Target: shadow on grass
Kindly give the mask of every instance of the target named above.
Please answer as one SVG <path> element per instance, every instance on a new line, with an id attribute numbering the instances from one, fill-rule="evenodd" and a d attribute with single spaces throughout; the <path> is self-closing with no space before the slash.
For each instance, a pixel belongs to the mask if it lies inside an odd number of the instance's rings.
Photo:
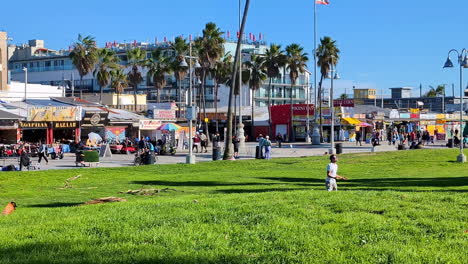
<path id="1" fill-rule="evenodd" d="M 8 245 L 0 249 L 0 263 L 62 263 L 134 263 L 144 264 L 161 263 L 171 264 L 206 263 L 246 263 L 255 260 L 260 260 L 262 258 L 244 255 L 222 255 L 209 257 L 205 256 L 181 255 L 176 255 L 168 250 L 165 254 L 155 253 L 149 250 L 141 250 L 137 252 L 127 253 L 122 253 L 126 250 L 115 250 L 112 254 L 108 254 L 109 248 L 100 245 L 96 246 L 90 246 L 85 244 L 90 241 L 82 240 L 85 241 L 77 244 L 63 243 L 25 243 L 21 245 Z M 144 251 L 145 256 L 138 255 Z"/>
<path id="2" fill-rule="evenodd" d="M 41 204 L 35 204 L 27 206 L 27 207 L 40 208 L 53 208 L 68 207 L 81 205 L 84 203 L 69 203 L 55 202 L 57 203 Z"/>
<path id="3" fill-rule="evenodd" d="M 280 184 L 278 183 L 257 183 L 253 182 L 249 183 L 239 183 L 211 181 L 180 181 L 182 182 L 176 181 L 158 181 L 154 180 L 156 181 L 135 181 L 129 182 L 132 184 L 145 185 L 149 185 L 172 186 L 195 186 L 204 187 L 227 186 L 248 186 L 253 185 L 251 186 L 260 185 L 269 185 Z"/>
<path id="4" fill-rule="evenodd" d="M 230 194 L 241 193 L 255 193 L 274 192 L 280 192 L 295 191 L 306 190 L 310 190 L 310 188 L 267 188 L 265 189 L 230 189 L 220 190 L 216 190 L 213 192 L 220 193 Z"/>
<path id="5" fill-rule="evenodd" d="M 339 184 L 348 189 L 355 189 L 369 187 L 373 187 L 379 190 L 379 187 L 385 188 L 398 187 L 459 187 L 468 186 L 468 177 L 451 177 L 449 178 L 435 177 L 429 178 L 386 178 L 364 179 L 351 179 L 347 181 L 340 181 Z M 306 186 L 304 185 L 315 185 L 310 183 L 317 183 L 323 184 L 326 179 L 308 178 L 282 177 L 262 177 L 259 179 L 276 180 L 281 182 L 294 183 L 304 183 L 296 185 Z"/>

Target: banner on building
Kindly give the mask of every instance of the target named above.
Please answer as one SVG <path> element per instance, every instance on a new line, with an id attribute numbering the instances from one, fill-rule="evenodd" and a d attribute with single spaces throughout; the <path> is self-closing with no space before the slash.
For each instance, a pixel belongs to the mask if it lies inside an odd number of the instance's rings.
<path id="1" fill-rule="evenodd" d="M 56 129 L 61 129 L 74 128 L 78 128 L 79 126 L 79 122 L 75 121 L 67 121 L 63 122 L 53 122 L 53 128 Z"/>
<path id="2" fill-rule="evenodd" d="M 72 106 L 68 107 L 62 107 L 48 106 L 46 107 L 32 107 L 28 108 L 28 114 L 27 121 L 39 121 L 37 122 L 44 121 L 80 121 L 82 116 L 81 111 L 81 107 Z"/>
<path id="3" fill-rule="evenodd" d="M 335 99 L 337 100 L 333 100 L 333 103 L 334 107 L 354 107 L 355 103 L 354 104 L 354 99 Z"/>
<path id="4" fill-rule="evenodd" d="M 49 126 L 49 122 L 44 122 L 24 121 L 19 123 L 20 128 L 40 129 L 47 129 Z"/>
<path id="5" fill-rule="evenodd" d="M 103 127 L 107 125 L 109 121 L 108 117 L 109 113 L 106 111 L 86 111 L 81 124 L 82 127 Z"/>
<path id="6" fill-rule="evenodd" d="M 139 129 L 142 130 L 156 130 L 162 125 L 162 121 L 160 120 L 153 120 L 149 119 L 147 120 L 139 120 Z"/>

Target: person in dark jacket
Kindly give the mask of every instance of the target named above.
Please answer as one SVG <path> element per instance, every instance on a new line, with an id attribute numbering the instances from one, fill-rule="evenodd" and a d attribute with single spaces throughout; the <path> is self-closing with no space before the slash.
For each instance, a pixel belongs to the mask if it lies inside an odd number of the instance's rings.
<path id="1" fill-rule="evenodd" d="M 21 150 L 20 161 L 19 163 L 20 169 L 21 172 L 24 166 L 25 167 L 27 168 L 30 164 L 30 159 L 29 155 L 24 147 Z"/>

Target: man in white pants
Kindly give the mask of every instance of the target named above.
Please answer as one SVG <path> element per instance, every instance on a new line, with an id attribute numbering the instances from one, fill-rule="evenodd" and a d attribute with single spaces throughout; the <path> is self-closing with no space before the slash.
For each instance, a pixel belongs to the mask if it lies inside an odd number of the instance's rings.
<path id="1" fill-rule="evenodd" d="M 345 180 L 348 178 L 340 176 L 337 173 L 338 169 L 337 160 L 338 160 L 336 155 L 334 154 L 330 156 L 330 161 L 332 162 L 328 164 L 327 169 L 326 188 L 329 191 L 333 191 L 333 190 L 337 191 L 337 186 L 336 179 L 341 179 Z"/>

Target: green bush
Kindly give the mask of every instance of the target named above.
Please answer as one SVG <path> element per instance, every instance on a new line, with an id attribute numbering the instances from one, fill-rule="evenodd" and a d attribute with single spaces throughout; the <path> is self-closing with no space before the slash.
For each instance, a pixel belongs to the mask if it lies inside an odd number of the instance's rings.
<path id="1" fill-rule="evenodd" d="M 84 151 L 84 161 L 87 162 L 99 162 L 99 152 L 95 151 Z"/>

